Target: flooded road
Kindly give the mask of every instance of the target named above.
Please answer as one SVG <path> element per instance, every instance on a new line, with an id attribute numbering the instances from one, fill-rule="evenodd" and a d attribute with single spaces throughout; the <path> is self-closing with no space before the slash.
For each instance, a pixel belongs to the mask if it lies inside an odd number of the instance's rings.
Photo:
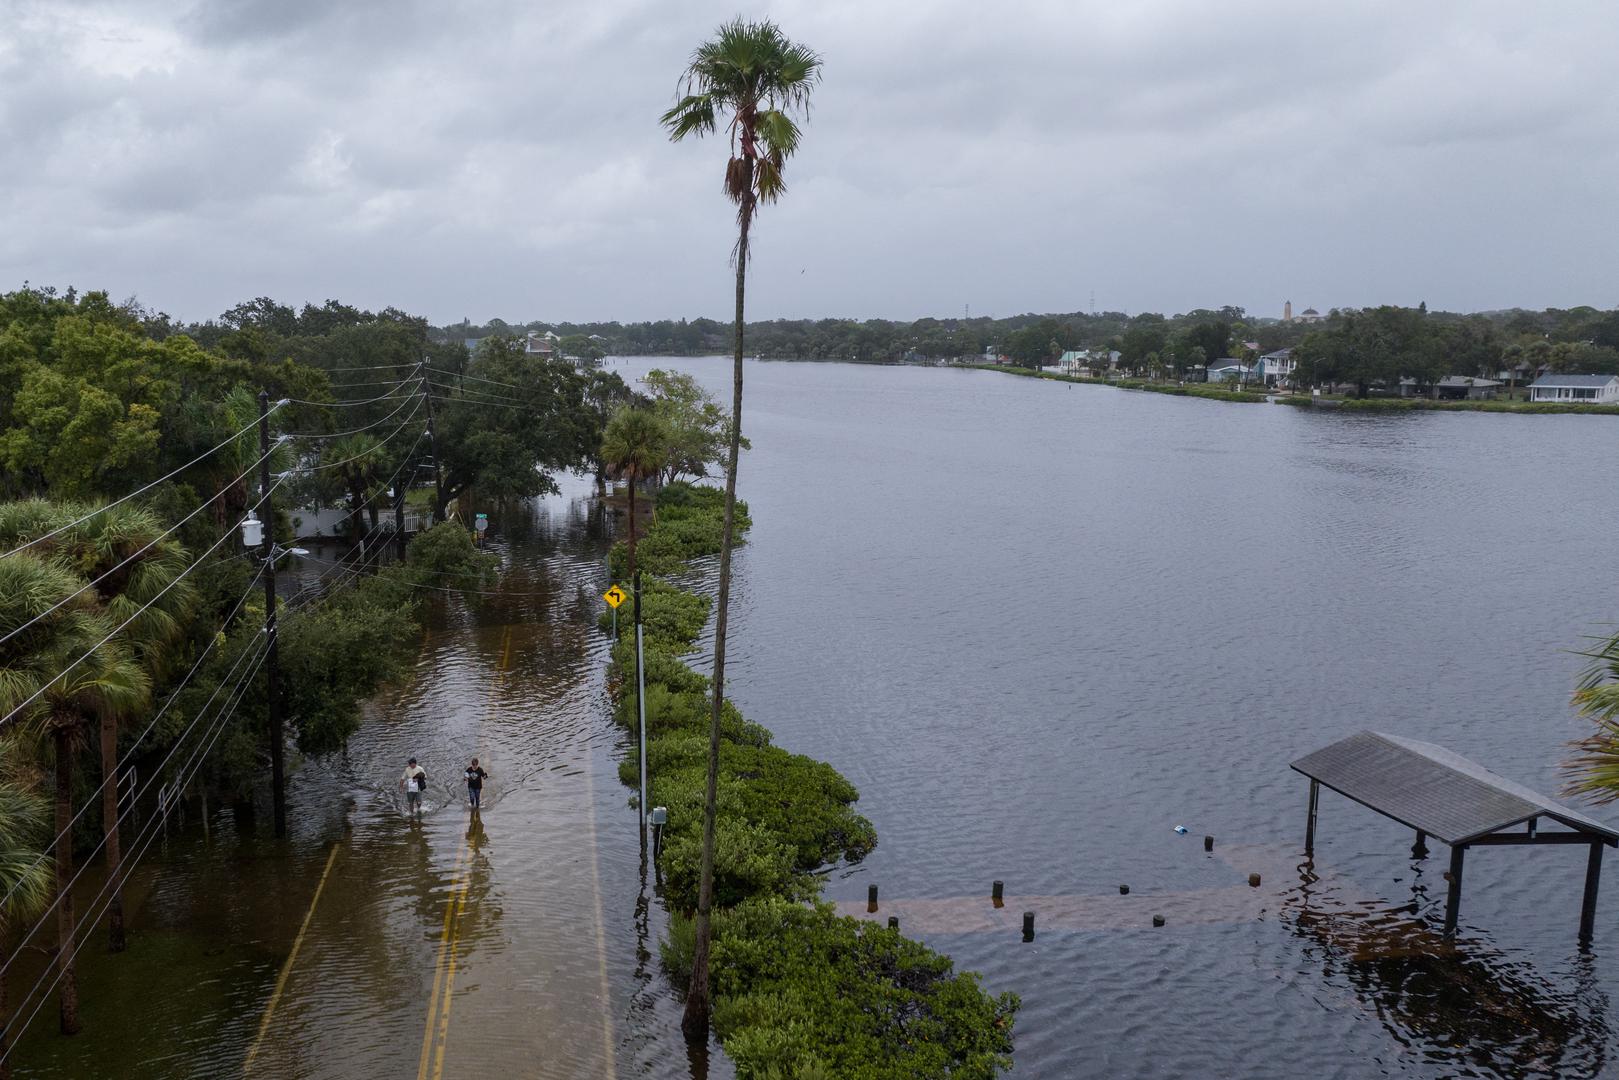
<path id="1" fill-rule="evenodd" d="M 497 519 L 491 545 L 507 566 L 499 585 L 476 600 L 440 596 L 411 680 L 371 705 L 368 720 L 341 759 L 303 763 L 290 796 L 292 836 L 279 846 L 268 839 L 268 822 L 237 822 L 228 811 L 176 826 L 160 858 L 149 859 L 131 882 L 133 940 L 128 955 L 110 958 L 94 942 L 81 953 L 85 1032 L 72 1040 L 56 1037 L 49 1008 L 18 1050 L 17 1073 L 24 1077 L 228 1077 L 299 1078 L 496 1076 L 566 1078 L 691 1076 L 678 1031 L 679 1009 L 655 964 L 662 911 L 643 888 L 635 814 L 615 774 L 622 739 L 608 717 L 601 683 L 607 643 L 593 623 L 604 581 L 608 528 L 586 484 L 571 480 L 568 494 L 542 501 L 531 514 Z M 427 769 L 431 786 L 419 823 L 405 816 L 397 780 L 412 755 Z M 475 755 L 491 775 L 480 816 L 469 814 L 460 772 Z"/>
<path id="2" fill-rule="evenodd" d="M 863 864 L 829 869 L 826 895 L 852 914 L 890 917 L 999 991 L 1021 994 L 1014 1078 L 1603 1077 L 1619 1071 L 1619 888 L 1610 869 L 1591 950 L 1575 942 L 1584 860 L 1557 848 L 1483 850 L 1468 861 L 1459 950 L 1438 947 L 1445 850 L 1413 860 L 1407 831 L 1325 792 L 1313 867 L 1301 857 L 1308 784 L 1287 763 L 1363 727 L 1439 742 L 1527 785 L 1553 793 L 1567 742 L 1588 730 L 1567 708 L 1585 636 L 1611 628 L 1619 611 L 1619 503 L 1606 496 L 1619 425 L 1613 418 L 1434 413 L 1364 416 L 1137 394 L 970 371 L 750 363 L 741 492 L 756 524 L 737 560 L 729 693 L 786 748 L 830 762 L 854 782 L 881 839 Z M 85 1035 L 66 1041 L 36 1023 L 18 1060 L 24 1077 L 239 1076 L 287 1077 L 689 1077 L 675 1000 L 655 965 L 662 910 L 643 893 L 634 813 L 614 771 L 623 745 L 601 695 L 606 641 L 593 631 L 608 531 L 582 488 L 494 530 L 511 573 L 480 603 L 445 599 L 410 682 L 381 702 L 343 760 L 309 763 L 296 774 L 290 842 L 223 812 L 184 825 L 135 878 L 130 955 L 82 951 Z M 420 826 L 404 820 L 395 783 L 412 754 L 429 769 L 435 794 Z M 724 359 L 614 361 L 626 378 L 669 365 L 728 390 Z M 493 775 L 479 829 L 461 802 L 459 767 L 476 754 Z M 866 885 L 881 885 L 880 911 L 865 912 Z M 1021 940 L 1021 912 L 1036 913 L 1035 939 Z"/>

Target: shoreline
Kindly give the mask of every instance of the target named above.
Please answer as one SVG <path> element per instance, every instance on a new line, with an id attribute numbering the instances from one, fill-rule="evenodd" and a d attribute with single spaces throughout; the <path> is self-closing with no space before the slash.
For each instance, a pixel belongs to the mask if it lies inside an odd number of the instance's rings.
<path id="1" fill-rule="evenodd" d="M 1070 383 L 1240 403 L 1270 403 L 1305 408 L 1315 407 L 1372 412 L 1430 411 L 1479 412 L 1538 415 L 1619 415 L 1619 404 L 1528 402 L 1492 400 L 1437 400 L 1426 398 L 1356 398 L 1324 395 L 1318 399 L 1311 396 L 1273 391 L 1225 390 L 1203 384 L 1167 384 L 1138 379 L 1101 379 L 1065 375 L 1004 365 L 973 364 L 957 366 L 975 370 L 993 371 L 1025 377 Z"/>

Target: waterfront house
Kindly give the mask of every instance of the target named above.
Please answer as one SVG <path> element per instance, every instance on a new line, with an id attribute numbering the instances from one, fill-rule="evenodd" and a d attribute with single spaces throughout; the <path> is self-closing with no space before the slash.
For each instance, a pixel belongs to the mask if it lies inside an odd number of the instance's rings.
<path id="1" fill-rule="evenodd" d="M 1434 397 L 1441 400 L 1486 400 L 1494 398 L 1497 390 L 1501 384 L 1495 380 L 1468 376 L 1448 375 L 1434 384 Z"/>
<path id="2" fill-rule="evenodd" d="M 1292 358 L 1292 348 L 1285 348 L 1260 356 L 1255 366 L 1255 372 L 1267 386 L 1284 385 L 1290 382 L 1298 362 Z"/>
<path id="3" fill-rule="evenodd" d="M 1235 358 L 1222 358 L 1208 365 L 1206 379 L 1209 384 L 1217 384 L 1229 382 L 1248 382 L 1254 378 L 1254 368 Z"/>
<path id="4" fill-rule="evenodd" d="M 1530 386 L 1530 401 L 1572 404 L 1619 404 L 1619 375 L 1565 374 L 1548 374 L 1536 379 Z"/>

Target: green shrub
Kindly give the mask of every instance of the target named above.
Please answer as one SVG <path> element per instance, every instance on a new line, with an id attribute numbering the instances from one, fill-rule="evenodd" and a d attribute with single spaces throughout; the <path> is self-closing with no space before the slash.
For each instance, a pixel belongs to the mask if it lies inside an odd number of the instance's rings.
<path id="1" fill-rule="evenodd" d="M 740 905 L 716 919 L 711 981 L 715 998 L 714 1025 L 743 1080 L 768 1076 L 773 1068 L 786 1075 L 811 1064 L 845 1080 L 990 1080 L 1010 1065 L 1012 1020 L 1019 1003 L 1014 995 L 987 996 L 973 974 L 956 974 L 949 959 L 887 928 L 837 915 L 829 904 L 805 905 L 764 897 Z"/>
<path id="2" fill-rule="evenodd" d="M 406 566 L 417 573 L 422 582 L 440 587 L 476 588 L 494 581 L 497 572 L 498 558 L 478 550 L 468 530 L 455 522 L 442 522 L 420 533 L 409 541 L 406 551 Z"/>

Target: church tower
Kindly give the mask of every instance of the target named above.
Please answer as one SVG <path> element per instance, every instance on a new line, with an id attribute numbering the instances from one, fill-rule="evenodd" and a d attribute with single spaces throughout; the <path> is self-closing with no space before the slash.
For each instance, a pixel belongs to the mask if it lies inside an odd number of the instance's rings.
<path id="1" fill-rule="evenodd" d="M 1290 322 L 1293 320 L 1291 300 L 1287 300 L 1284 304 L 1283 322 Z"/>

